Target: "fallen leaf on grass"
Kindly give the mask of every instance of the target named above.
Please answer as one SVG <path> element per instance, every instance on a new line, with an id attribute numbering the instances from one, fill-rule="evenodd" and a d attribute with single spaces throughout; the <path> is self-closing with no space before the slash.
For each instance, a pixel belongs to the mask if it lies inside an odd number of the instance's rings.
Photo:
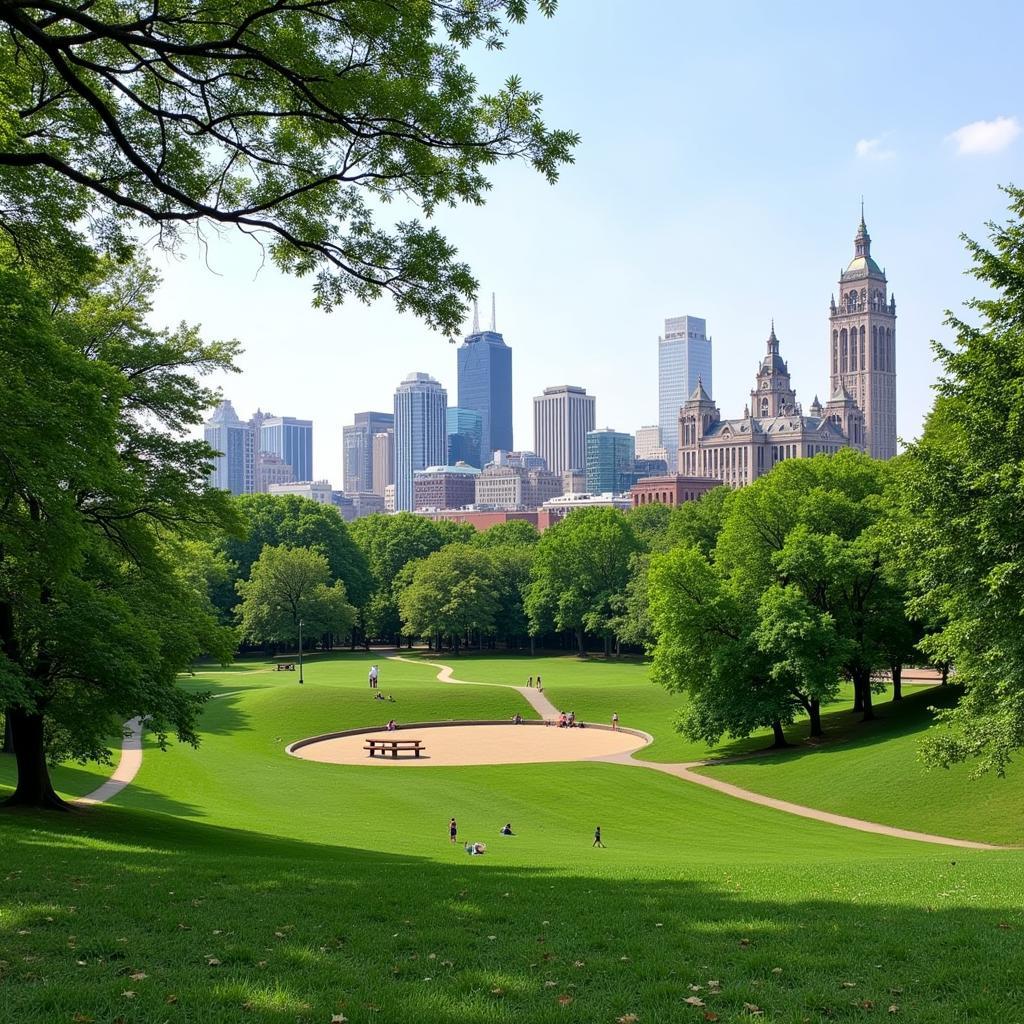
<path id="1" fill-rule="evenodd" d="M 575 962 L 574 960 L 574 966 L 578 968 L 581 968 L 585 966 L 585 962 L 580 960 L 576 960 Z"/>
<path id="2" fill-rule="evenodd" d="M 219 966 L 223 963 L 220 959 L 210 956 L 206 957 L 206 962 L 208 966 L 215 967 Z"/>
<path id="3" fill-rule="evenodd" d="M 617 1018 L 617 1024 L 635 1024 L 639 1019 L 637 1015 L 632 1013 L 628 1013 Z"/>
<path id="4" fill-rule="evenodd" d="M 573 1001 L 573 997 L 570 995 L 565 994 L 558 996 L 557 1000 L 559 1005 L 563 1007 L 571 1005 Z"/>
<path id="5" fill-rule="evenodd" d="M 690 1006 L 699 1007 L 703 1007 L 707 1004 L 699 997 L 697 995 L 684 998 L 683 1002 Z"/>
<path id="6" fill-rule="evenodd" d="M 702 990 L 702 986 L 691 983 L 688 987 L 691 992 L 698 992 Z"/>
<path id="7" fill-rule="evenodd" d="M 899 1004 L 891 1004 L 888 1008 L 888 1013 L 895 1014 L 899 1013 L 900 1009 Z"/>
<path id="8" fill-rule="evenodd" d="M 748 938 L 741 938 L 739 941 L 740 948 L 746 948 L 750 946 L 751 940 Z"/>
<path id="9" fill-rule="evenodd" d="M 145 972 L 141 971 L 137 971 L 129 975 L 130 979 L 134 981 L 140 981 L 145 979 L 149 976 Z"/>
<path id="10" fill-rule="evenodd" d="M 848 981 L 844 981 L 841 983 L 841 987 L 846 988 L 851 988 L 856 986 L 856 982 Z"/>
<path id="11" fill-rule="evenodd" d="M 544 987 L 549 988 L 553 987 L 557 987 L 557 982 L 549 980 L 544 982 Z"/>
<path id="12" fill-rule="evenodd" d="M 753 1016 L 758 1015 L 762 1015 L 765 1011 L 755 1004 L 744 1002 L 743 1007 L 746 1012 Z"/>
<path id="13" fill-rule="evenodd" d="M 492 995 L 499 996 L 499 997 L 504 995 L 506 990 L 500 987 L 495 987 L 490 990 Z"/>
<path id="14" fill-rule="evenodd" d="M 174 1005 L 178 1003 L 178 999 L 177 995 L 173 994 L 168 994 L 165 999 L 165 1003 L 169 1005 Z"/>
<path id="15" fill-rule="evenodd" d="M 777 975 L 779 975 L 783 973 L 781 967 L 776 967 L 772 969 L 771 973 Z"/>
<path id="16" fill-rule="evenodd" d="M 129 999 L 134 999 L 137 993 L 131 990 L 126 990 L 121 993 L 124 998 Z"/>
<path id="17" fill-rule="evenodd" d="M 706 1021 L 714 1022 L 719 1020 L 718 1014 L 714 1012 L 709 1010 L 704 1013 L 703 1018 Z"/>
<path id="18" fill-rule="evenodd" d="M 860 1008 L 869 1010 L 874 1009 L 875 1005 L 874 1000 L 866 999 L 856 1004 Z"/>
<path id="19" fill-rule="evenodd" d="M 331 1024 L 347 1024 L 348 1020 L 344 1015 L 339 1013 L 340 1014 L 333 1014 L 331 1018 Z"/>

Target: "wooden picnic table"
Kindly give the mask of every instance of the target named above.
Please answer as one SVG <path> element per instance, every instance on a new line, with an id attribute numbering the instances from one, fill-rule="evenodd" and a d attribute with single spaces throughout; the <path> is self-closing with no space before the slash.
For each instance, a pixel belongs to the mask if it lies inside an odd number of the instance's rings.
<path id="1" fill-rule="evenodd" d="M 417 759 L 426 747 L 420 739 L 397 739 L 387 738 L 385 739 L 368 739 L 363 748 L 369 751 L 369 756 L 374 757 L 378 750 L 383 758 L 390 751 L 392 758 L 397 758 L 400 751 L 412 751 Z"/>

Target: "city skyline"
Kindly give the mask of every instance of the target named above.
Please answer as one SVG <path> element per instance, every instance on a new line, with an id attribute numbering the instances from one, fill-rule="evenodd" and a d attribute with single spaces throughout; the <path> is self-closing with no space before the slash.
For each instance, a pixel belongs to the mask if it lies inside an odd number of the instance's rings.
<path id="1" fill-rule="evenodd" d="M 657 421 L 657 337 L 666 318 L 691 310 L 707 319 L 715 340 L 715 399 L 724 410 L 742 409 L 749 385 L 745 368 L 726 381 L 724 367 L 746 367 L 752 351 L 760 350 L 771 316 L 785 342 L 798 393 L 810 398 L 829 377 L 827 300 L 848 257 L 863 194 L 875 252 L 898 288 L 900 392 L 896 434 L 915 437 L 931 402 L 935 369 L 929 341 L 951 339 L 943 315 L 978 292 L 959 233 L 984 241 L 986 220 L 1003 220 L 1006 200 L 997 185 L 1018 178 L 1023 144 L 1013 50 L 1024 12 L 999 8 L 1001 32 L 991 35 L 997 5 L 981 2 L 968 25 L 943 3 L 925 29 L 913 10 L 894 9 L 872 41 L 874 59 L 891 70 L 877 103 L 868 108 L 849 86 L 849 68 L 834 58 L 834 30 L 794 8 L 773 13 L 752 3 L 686 12 L 667 4 L 639 15 L 563 0 L 557 16 L 513 29 L 509 49 L 479 64 L 488 85 L 515 71 L 544 93 L 548 120 L 577 128 L 584 138 L 573 165 L 553 189 L 519 166 L 498 167 L 486 206 L 466 211 L 439 211 L 436 220 L 484 287 L 500 292 L 503 333 L 513 346 L 514 435 L 524 448 L 532 434 L 530 398 L 552 384 L 572 380 L 600 398 L 600 423 L 628 433 Z M 340 430 L 359 409 L 388 409 L 396 378 L 413 369 L 425 369 L 456 394 L 456 348 L 384 299 L 367 308 L 353 301 L 328 314 L 310 308 L 308 280 L 291 280 L 274 270 L 251 241 L 227 235 L 183 250 L 181 260 L 156 258 L 166 281 L 157 296 L 154 322 L 200 321 L 207 336 L 242 340 L 241 374 L 217 379 L 238 409 L 287 407 L 315 420 L 315 472 L 342 485 Z M 646 98 L 641 108 L 591 108 L 586 95 L 627 95 L 632 81 Z M 703 41 L 685 62 L 673 58 L 673 40 L 683 34 Z M 620 170 L 626 151 L 644 168 L 642 188 Z M 959 73 L 952 77 L 933 55 L 949 50 L 959 53 Z M 751 29 L 738 39 L 730 27 L 738 17 Z M 763 76 L 765 52 L 772 53 L 773 75 Z M 823 117 L 819 96 L 832 97 Z"/>

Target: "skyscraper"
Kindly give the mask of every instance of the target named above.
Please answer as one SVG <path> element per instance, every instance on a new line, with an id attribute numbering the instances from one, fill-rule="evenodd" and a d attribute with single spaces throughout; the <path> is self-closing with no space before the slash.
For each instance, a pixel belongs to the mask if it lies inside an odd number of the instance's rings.
<path id="1" fill-rule="evenodd" d="M 495 449 L 513 450 L 512 413 L 512 352 L 496 329 L 492 295 L 492 320 L 490 330 L 480 331 L 478 314 L 474 308 L 473 331 L 465 338 L 457 353 L 458 379 L 458 408 L 478 411 L 482 417 L 480 465 L 485 465 L 491 458 L 491 454 Z"/>
<path id="2" fill-rule="evenodd" d="M 629 490 L 634 481 L 635 441 L 632 435 L 607 428 L 588 432 L 586 436 L 586 469 L 587 489 L 591 494 L 622 493 Z"/>
<path id="3" fill-rule="evenodd" d="M 447 465 L 452 466 L 461 461 L 478 469 L 482 467 L 482 416 L 478 411 L 456 407 L 447 407 L 446 416 L 447 444 Z"/>
<path id="4" fill-rule="evenodd" d="M 374 490 L 373 468 L 373 437 L 394 427 L 394 417 L 392 413 L 367 411 L 354 414 L 354 424 L 343 426 L 343 488 L 348 493 L 360 493 Z"/>
<path id="5" fill-rule="evenodd" d="M 218 454 L 212 461 L 213 466 L 208 482 L 210 487 L 226 490 L 233 494 L 253 493 L 255 483 L 255 464 L 254 437 L 249 425 L 239 419 L 230 401 L 225 399 L 220 402 L 204 426 L 204 439 Z"/>
<path id="6" fill-rule="evenodd" d="M 414 497 L 413 490 L 414 471 L 445 464 L 447 457 L 446 412 L 448 395 L 440 383 L 427 373 L 416 372 L 409 375 L 399 384 L 394 397 L 395 477 L 395 510 L 413 510 Z"/>
<path id="7" fill-rule="evenodd" d="M 636 458 L 641 460 L 662 459 L 665 455 L 661 440 L 661 431 L 659 425 L 640 427 L 635 434 L 635 440 Z"/>
<path id="8" fill-rule="evenodd" d="M 292 417 L 269 417 L 262 420 L 260 427 L 259 451 L 276 454 L 292 467 L 295 482 L 313 481 L 312 462 L 312 421 L 299 419 Z"/>
<path id="9" fill-rule="evenodd" d="M 890 458 L 896 455 L 896 381 L 895 336 L 896 305 L 893 297 L 887 295 L 887 277 L 870 253 L 871 241 L 861 209 L 861 220 L 854 241 L 855 255 L 840 277 L 838 306 L 833 295 L 830 306 L 830 381 L 833 394 L 841 385 L 850 393 L 864 414 L 866 438 L 865 451 L 877 458 Z"/>
<path id="10" fill-rule="evenodd" d="M 390 429 L 373 435 L 372 448 L 373 470 L 373 493 L 383 497 L 388 486 L 394 484 L 394 429 Z"/>
<path id="11" fill-rule="evenodd" d="M 711 341 L 706 335 L 706 320 L 693 316 L 666 318 L 664 337 L 658 338 L 659 358 L 659 426 L 661 434 L 661 446 L 665 449 L 668 466 L 675 466 L 678 447 L 678 420 L 680 408 L 693 392 L 699 380 L 708 394 L 712 394 L 712 356 Z"/>
<path id="12" fill-rule="evenodd" d="M 534 397 L 534 452 L 544 458 L 549 471 L 563 473 L 569 470 L 583 470 L 586 466 L 586 434 L 595 428 L 596 414 L 596 398 L 589 396 L 584 388 L 566 385 L 544 389 L 543 395 Z"/>

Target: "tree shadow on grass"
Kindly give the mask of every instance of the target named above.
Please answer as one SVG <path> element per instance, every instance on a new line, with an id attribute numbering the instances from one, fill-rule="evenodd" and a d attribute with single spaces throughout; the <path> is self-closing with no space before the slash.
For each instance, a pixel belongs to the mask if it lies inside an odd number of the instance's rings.
<path id="1" fill-rule="evenodd" d="M 0 1016 L 26 1024 L 78 1018 L 322 1024 L 338 1013 L 353 1021 L 401 1022 L 534 1021 L 662 1021 L 741 1020 L 760 1007 L 765 1020 L 860 1020 L 898 1005 L 899 1019 L 928 1024 L 958 1020 L 1012 1020 L 1021 984 L 1012 964 L 1024 958 L 1021 861 L 1012 855 L 939 854 L 909 846 L 907 860 L 849 863 L 838 879 L 828 866 L 714 865 L 675 877 L 597 877 L 573 871 L 511 869 L 493 857 L 470 858 L 452 850 L 453 862 L 323 846 L 105 808 L 87 821 L 24 814 L 0 817 L 0 851 L 3 855 Z M 602 873 L 602 851 L 586 850 L 594 875 Z"/>

